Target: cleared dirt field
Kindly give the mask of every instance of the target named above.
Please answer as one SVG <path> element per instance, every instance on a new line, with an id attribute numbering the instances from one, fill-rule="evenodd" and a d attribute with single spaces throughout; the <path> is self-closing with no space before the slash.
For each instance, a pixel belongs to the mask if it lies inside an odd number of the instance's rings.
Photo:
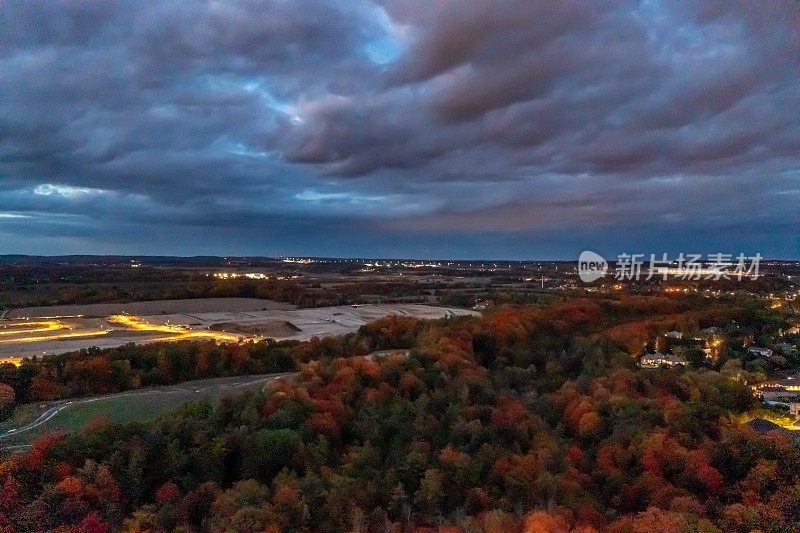
<path id="1" fill-rule="evenodd" d="M 205 298 L 199 299 L 164 300 L 123 303 L 113 303 L 35 307 L 18 308 L 10 310 L 7 314 L 7 318 L 63 316 L 101 317 L 120 314 L 143 315 L 149 315 L 175 313 L 205 313 L 214 312 L 272 310 L 286 310 L 296 308 L 292 304 L 277 302 L 270 300 L 251 298 Z"/>
<path id="2" fill-rule="evenodd" d="M 275 322 L 257 323 L 247 325 L 225 322 L 212 324 L 209 329 L 223 332 L 243 334 L 249 336 L 261 336 L 271 338 L 285 338 L 295 334 L 301 330 L 288 321 L 273 321 Z"/>
<path id="3" fill-rule="evenodd" d="M 9 360 L 78 350 L 91 347 L 108 348 L 126 344 L 189 339 L 214 339 L 226 342 L 248 339 L 307 340 L 315 336 L 322 337 L 348 333 L 375 319 L 392 315 L 410 316 L 425 319 L 436 319 L 465 315 L 479 315 L 475 311 L 415 304 L 371 304 L 303 309 L 280 309 L 264 305 L 274 303 L 258 299 L 257 309 L 241 311 L 247 299 L 227 299 L 223 301 L 209 300 L 178 300 L 183 309 L 203 307 L 205 302 L 213 302 L 213 309 L 200 312 L 160 313 L 169 307 L 162 302 L 147 302 L 151 309 L 159 309 L 159 314 L 141 315 L 114 315 L 101 318 L 77 317 L 46 319 L 15 319 L 0 321 L 0 358 Z M 226 301 L 231 304 L 227 310 L 220 310 Z M 76 312 L 75 306 L 70 306 L 69 311 Z M 246 305 L 254 306 L 254 301 Z"/>

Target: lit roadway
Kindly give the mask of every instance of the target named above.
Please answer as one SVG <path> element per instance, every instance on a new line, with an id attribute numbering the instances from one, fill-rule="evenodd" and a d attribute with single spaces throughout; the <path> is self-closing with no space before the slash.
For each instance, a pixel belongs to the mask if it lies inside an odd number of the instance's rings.
<path id="1" fill-rule="evenodd" d="M 98 336 L 109 333 L 109 330 L 86 331 L 73 332 L 70 326 L 57 319 L 50 320 L 25 322 L 27 321 L 18 321 L 4 325 L 0 331 L 0 344 L 4 344 L 38 342 L 46 340 L 57 340 L 69 338 Z M 69 331 L 50 335 L 40 335 L 39 333 L 54 331 L 57 330 L 66 330 Z M 14 362 L 15 358 L 6 358 L 4 361 Z M 15 363 L 18 364 L 17 358 Z"/>
<path id="2" fill-rule="evenodd" d="M 49 320 L 47 321 L 25 322 L 17 322 L 9 324 L 3 326 L 4 331 L 0 331 L 0 336 L 7 335 L 17 335 L 23 333 L 30 333 L 56 330 L 66 327 L 65 325 L 58 321 Z M 32 328 L 31 326 L 38 326 Z"/>
<path id="3" fill-rule="evenodd" d="M 126 315 L 115 315 L 108 318 L 110 322 L 120 324 L 132 329 L 140 331 L 157 332 L 162 332 L 171 334 L 170 336 L 157 339 L 154 341 L 172 341 L 199 337 L 212 338 L 217 340 L 230 341 L 237 341 L 244 337 L 243 335 L 235 335 L 211 331 L 194 331 L 184 326 L 174 325 L 158 325 L 152 324 L 140 318 Z"/>
<path id="4" fill-rule="evenodd" d="M 175 341 L 194 338 L 205 338 L 228 342 L 236 342 L 243 338 L 257 338 L 212 331 L 195 331 L 186 326 L 176 325 L 159 325 L 150 323 L 140 317 L 125 315 L 114 315 L 107 318 L 108 322 L 122 327 L 118 329 L 111 328 L 103 329 L 74 330 L 72 325 L 64 322 L 60 318 L 76 318 L 74 317 L 53 317 L 47 320 L 31 321 L 16 321 L 0 326 L 0 344 L 34 343 L 44 341 L 56 341 L 79 338 L 90 338 L 107 335 L 115 331 L 123 331 L 130 330 L 151 333 L 164 333 L 169 335 L 147 341 Z M 0 358 L 0 362 L 9 362 L 19 366 L 21 358 L 12 356 Z"/>

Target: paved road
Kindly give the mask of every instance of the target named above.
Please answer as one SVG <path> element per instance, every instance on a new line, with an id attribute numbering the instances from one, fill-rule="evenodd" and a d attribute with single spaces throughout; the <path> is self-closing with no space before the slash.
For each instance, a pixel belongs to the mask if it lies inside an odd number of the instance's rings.
<path id="1" fill-rule="evenodd" d="M 15 437 L 34 429 L 47 422 L 63 410 L 71 406 L 115 398 L 150 393 L 172 394 L 201 393 L 212 391 L 231 391 L 242 387 L 251 386 L 258 383 L 295 375 L 297 373 L 281 373 L 206 380 L 190 381 L 175 385 L 134 390 L 126 392 L 81 399 L 73 399 L 56 402 L 52 404 L 33 421 L 23 427 L 11 429 L 0 434 L 0 441 L 6 438 Z M 7 446 L 3 449 L 22 449 L 28 447 L 28 445 Z"/>

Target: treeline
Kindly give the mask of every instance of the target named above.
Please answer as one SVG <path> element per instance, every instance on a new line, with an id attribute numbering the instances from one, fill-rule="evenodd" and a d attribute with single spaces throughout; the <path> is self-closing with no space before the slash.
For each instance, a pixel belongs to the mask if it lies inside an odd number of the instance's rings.
<path id="1" fill-rule="evenodd" d="M 711 370 L 638 370 L 623 343 L 608 331 L 618 319 L 609 320 L 608 306 L 616 306 L 617 317 L 634 315 L 618 303 L 577 301 L 536 308 L 500 309 L 483 319 L 463 318 L 429 323 L 401 316 L 379 320 L 344 338 L 280 345 L 290 361 L 304 361 L 297 379 L 278 382 L 263 390 L 224 399 L 216 404 L 196 403 L 154 423 L 119 426 L 98 421 L 78 435 L 41 438 L 28 452 L 11 457 L 0 470 L 0 527 L 23 531 L 355 531 L 548 532 L 741 531 L 800 532 L 800 447 L 781 436 L 759 436 L 736 422 L 755 402 L 746 383 Z M 406 348 L 376 360 L 363 356 L 374 349 Z M 178 377 L 199 361 L 196 357 L 172 367 Z"/>
<path id="2" fill-rule="evenodd" d="M 177 272 L 174 279 L 166 282 L 120 283 L 98 283 L 90 282 L 71 284 L 65 286 L 57 285 L 37 284 L 28 286 L 16 284 L 0 288 L 0 301 L 8 308 L 44 305 L 63 305 L 172 299 L 239 297 L 261 298 L 290 303 L 303 307 L 310 307 L 329 303 L 337 294 L 323 291 L 314 291 L 314 295 L 292 280 L 225 280 L 209 279 L 204 276 L 186 280 L 188 274 Z"/>
<path id="3" fill-rule="evenodd" d="M 305 342 L 264 340 L 235 343 L 217 343 L 213 340 L 199 341 L 157 342 L 137 345 L 132 343 L 119 347 L 102 349 L 92 348 L 66 353 L 25 359 L 18 367 L 11 363 L 0 363 L 0 420 L 7 418 L 18 404 L 114 393 L 150 386 L 174 384 L 190 380 L 241 375 L 295 371 L 300 364 L 314 358 L 330 359 L 347 355 L 368 353 L 370 342 L 367 337 L 354 334 L 339 337 L 317 338 Z"/>
<path id="4" fill-rule="evenodd" d="M 295 304 L 300 307 L 311 307 L 363 303 L 377 296 L 386 301 L 395 299 L 404 301 L 416 297 L 423 302 L 428 295 L 428 285 L 414 282 L 380 282 L 370 281 L 343 283 L 339 285 L 329 284 L 324 287 L 318 283 L 302 283 L 288 279 L 216 279 L 180 271 L 174 271 L 172 276 L 165 276 L 159 281 L 104 283 L 88 281 L 67 284 L 39 283 L 26 284 L 12 283 L 0 283 L 0 303 L 7 308 L 52 305 L 63 305 L 174 299 L 239 297 L 267 299 Z"/>
<path id="5" fill-rule="evenodd" d="M 101 349 L 93 348 L 70 353 L 27 359 L 18 367 L 10 363 L 0 363 L 0 416 L 7 417 L 17 404 L 113 393 L 149 386 L 171 384 L 197 379 L 245 374 L 254 374 L 291 371 L 296 369 L 298 361 L 305 360 L 307 350 L 302 343 L 289 341 L 276 342 L 268 340 L 256 342 L 217 344 L 213 341 L 197 341 L 165 342 L 140 345 L 129 344 L 118 348 Z"/>

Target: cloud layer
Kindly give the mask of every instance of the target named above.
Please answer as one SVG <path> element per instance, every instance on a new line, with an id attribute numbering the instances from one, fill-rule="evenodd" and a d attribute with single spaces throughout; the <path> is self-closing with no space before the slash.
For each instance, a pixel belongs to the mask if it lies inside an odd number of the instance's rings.
<path id="1" fill-rule="evenodd" d="M 4 2 L 0 8 L 0 235 L 6 252 L 51 253 L 287 254 L 544 258 L 571 258 L 586 247 L 610 253 L 649 251 L 757 252 L 784 257 L 800 257 L 800 4 L 791 0 L 750 2 L 584 1 L 312 1 L 29 1 Z"/>

